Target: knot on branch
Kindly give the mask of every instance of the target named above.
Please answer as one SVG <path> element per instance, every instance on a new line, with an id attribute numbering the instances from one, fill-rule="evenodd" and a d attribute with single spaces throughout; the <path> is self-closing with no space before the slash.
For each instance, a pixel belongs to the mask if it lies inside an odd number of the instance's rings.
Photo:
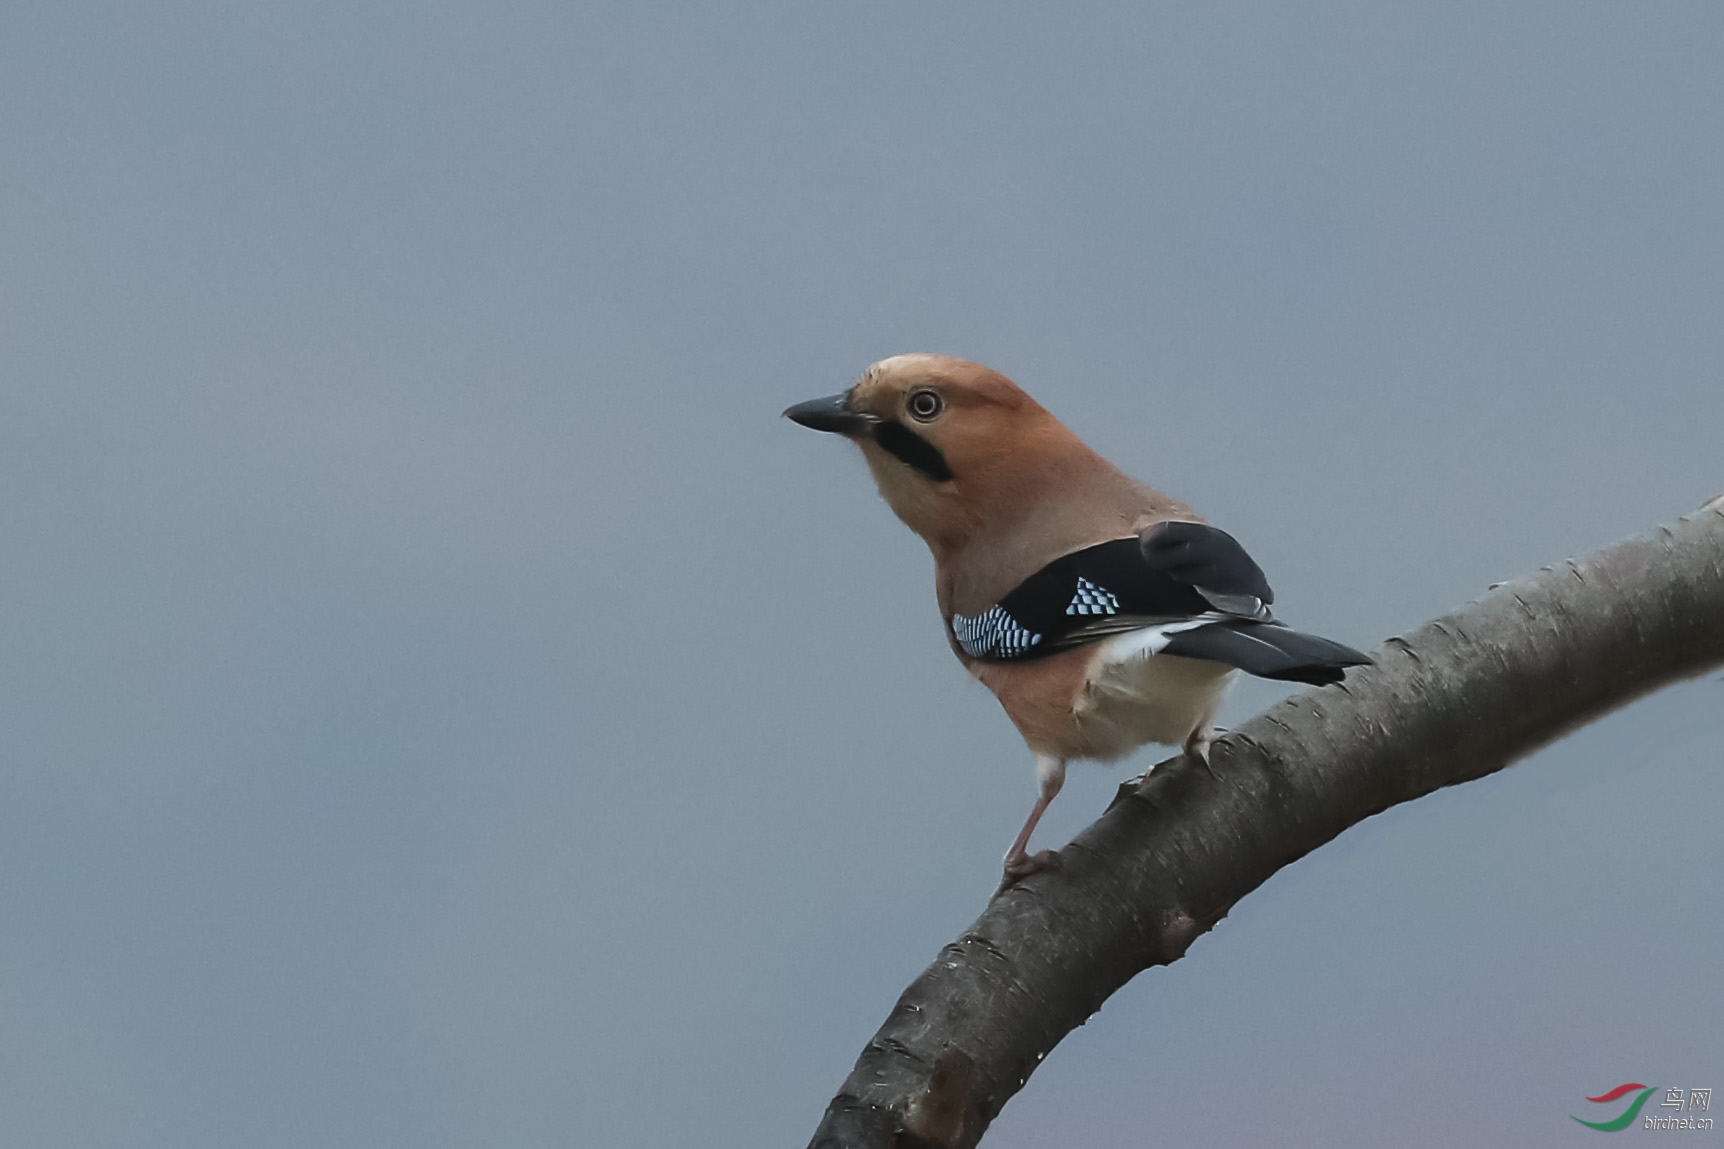
<path id="1" fill-rule="evenodd" d="M 914 1141 L 898 1140 L 903 1149 L 940 1149 L 962 1143 L 966 1114 L 971 1110 L 977 1075 L 975 1061 L 962 1050 L 948 1047 L 937 1059 L 929 1075 L 926 1088 L 910 1099 L 902 1118 L 904 1130 Z"/>
<path id="2" fill-rule="evenodd" d="M 1169 964 L 1183 957 L 1193 942 L 1206 928 L 1183 909 L 1178 909 L 1164 916 L 1156 937 L 1156 951 L 1151 956 L 1153 964 Z"/>

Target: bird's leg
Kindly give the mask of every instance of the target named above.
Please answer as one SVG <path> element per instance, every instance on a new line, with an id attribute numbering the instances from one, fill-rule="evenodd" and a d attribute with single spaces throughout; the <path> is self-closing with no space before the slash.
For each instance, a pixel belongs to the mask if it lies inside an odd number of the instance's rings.
<path id="1" fill-rule="evenodd" d="M 1040 870 L 1057 867 L 1059 858 L 1054 851 L 1044 850 L 1033 855 L 1027 854 L 1027 846 L 1034 830 L 1046 809 L 1062 788 L 1066 772 L 1066 763 L 1063 759 L 1037 754 L 1036 763 L 1040 793 L 1023 827 L 1005 856 L 1002 889 Z"/>

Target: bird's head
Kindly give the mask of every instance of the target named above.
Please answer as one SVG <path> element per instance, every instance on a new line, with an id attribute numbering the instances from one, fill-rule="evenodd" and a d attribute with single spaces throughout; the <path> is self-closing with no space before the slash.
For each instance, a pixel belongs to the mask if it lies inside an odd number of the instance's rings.
<path id="1" fill-rule="evenodd" d="M 1040 502 L 1042 493 L 1075 468 L 1107 466 L 1051 415 L 1009 379 L 979 364 L 939 355 L 909 353 L 874 363 L 848 391 L 792 406 L 783 414 L 800 425 L 845 436 L 860 446 L 882 495 L 897 515 L 939 553 L 960 547 L 978 530 L 994 524 L 1004 526 Z"/>

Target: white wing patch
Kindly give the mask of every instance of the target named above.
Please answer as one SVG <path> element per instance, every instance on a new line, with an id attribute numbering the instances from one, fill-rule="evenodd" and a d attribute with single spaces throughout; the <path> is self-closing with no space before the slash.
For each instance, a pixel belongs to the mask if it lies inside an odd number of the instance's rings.
<path id="1" fill-rule="evenodd" d="M 1095 615 L 1112 615 L 1118 613 L 1119 607 L 1118 601 L 1112 593 L 1079 575 L 1073 597 L 1065 610 L 1065 614 L 1082 616 Z"/>
<path id="2" fill-rule="evenodd" d="M 1150 626 L 1127 632 L 1107 641 L 1102 645 L 1101 660 L 1104 664 L 1121 663 L 1149 658 L 1163 651 L 1174 636 L 1179 633 L 1225 619 L 1227 615 L 1209 614 L 1203 616 Z"/>
<path id="3" fill-rule="evenodd" d="M 971 657 L 980 658 L 987 657 L 1010 658 L 1019 656 L 1041 641 L 1043 636 L 1032 632 L 1022 626 L 1004 609 L 997 605 L 973 618 L 954 613 L 952 620 L 952 632 L 961 649 Z"/>

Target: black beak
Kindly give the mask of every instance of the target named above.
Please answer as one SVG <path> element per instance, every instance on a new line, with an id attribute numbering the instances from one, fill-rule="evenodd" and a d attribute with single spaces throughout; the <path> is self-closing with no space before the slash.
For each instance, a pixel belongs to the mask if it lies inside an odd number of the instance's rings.
<path id="1" fill-rule="evenodd" d="M 836 433 L 853 437 L 863 433 L 875 422 L 872 418 L 852 412 L 847 405 L 847 392 L 796 404 L 786 409 L 782 415 L 803 426 L 820 431 Z"/>

